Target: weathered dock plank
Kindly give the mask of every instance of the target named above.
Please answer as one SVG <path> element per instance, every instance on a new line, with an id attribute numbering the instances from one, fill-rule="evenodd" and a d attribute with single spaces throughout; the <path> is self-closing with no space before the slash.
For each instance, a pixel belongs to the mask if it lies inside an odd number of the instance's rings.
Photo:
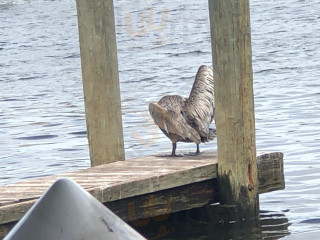
<path id="1" fill-rule="evenodd" d="M 117 213 L 122 218 L 127 221 L 166 214 L 169 210 L 175 212 L 203 206 L 209 203 L 216 201 L 214 197 L 216 189 L 217 155 L 212 153 L 204 153 L 197 157 L 171 158 L 152 156 L 111 163 L 60 175 L 38 178 L 5 186 L 0 186 L 0 225 L 13 222 L 19 220 L 46 190 L 58 179 L 67 177 L 75 181 L 89 192 L 101 202 L 105 203 L 109 208 Z M 259 193 L 284 189 L 283 166 L 283 153 L 264 153 L 258 155 L 258 162 L 263 170 L 258 178 L 263 180 L 259 186 Z"/>
<path id="2" fill-rule="evenodd" d="M 149 222 L 152 217 L 158 220 L 164 220 L 168 217 L 170 213 L 181 211 L 181 209 L 187 210 L 200 207 L 217 201 L 216 195 L 217 189 L 217 178 L 205 181 L 186 185 L 166 190 L 156 192 L 135 197 L 105 203 L 106 206 L 125 221 L 132 223 L 135 226 L 140 227 Z"/>
<path id="3" fill-rule="evenodd" d="M 270 192 L 276 190 L 284 189 L 285 187 L 284 171 L 283 160 L 283 153 L 279 152 L 271 153 L 273 154 L 263 153 L 259 153 L 257 164 L 258 166 L 259 192 L 259 194 Z"/>
<path id="4" fill-rule="evenodd" d="M 95 167 L 58 175 L 34 179 L 5 186 L 0 186 L 0 224 L 6 223 L 19 220 L 22 216 L 45 191 L 58 179 L 67 177 L 75 181 L 103 203 L 146 194 L 177 187 L 197 182 L 208 180 L 216 177 L 216 165 L 217 161 L 216 154 L 204 154 L 197 158 L 193 157 L 172 159 L 163 157 L 151 156 L 145 157 L 141 159 L 134 159 L 123 161 L 115 162 Z"/>

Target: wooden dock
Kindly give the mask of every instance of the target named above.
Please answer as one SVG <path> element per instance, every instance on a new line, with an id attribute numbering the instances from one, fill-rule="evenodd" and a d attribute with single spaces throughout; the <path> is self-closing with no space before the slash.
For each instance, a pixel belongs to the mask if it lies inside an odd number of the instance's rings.
<path id="1" fill-rule="evenodd" d="M 91 164 L 92 168 L 43 178 L 39 178 L 6 186 L 0 186 L 0 238 L 7 231 L 8 227 L 20 219 L 49 187 L 58 179 L 69 178 L 75 181 L 124 220 L 132 222 L 137 226 L 145 224 L 148 218 L 204 206 L 218 201 L 226 209 L 234 207 L 239 219 L 257 218 L 259 212 L 259 194 L 284 188 L 283 161 L 283 154 L 279 152 L 260 154 L 256 158 L 254 105 L 249 0 L 240 1 L 234 0 L 209 0 L 209 9 L 215 82 L 215 120 L 217 131 L 219 162 L 215 153 L 209 153 L 194 157 L 172 158 L 153 156 L 121 161 L 125 159 L 122 124 L 116 41 L 113 0 L 77 0 L 78 23 L 86 118 Z"/>
<path id="2" fill-rule="evenodd" d="M 250 13 L 249 0 L 240 1 L 234 0 L 209 0 L 209 8 L 212 54 L 214 75 L 215 121 L 217 133 L 217 144 L 219 164 L 217 169 L 219 196 L 219 202 L 227 207 L 234 205 L 239 215 L 239 219 L 246 219 L 257 218 L 259 214 L 259 190 L 263 181 L 259 179 L 256 158 L 255 127 L 251 42 Z M 97 166 L 125 159 L 123 135 L 121 116 L 121 108 L 116 40 L 113 0 L 76 0 L 78 17 L 79 35 L 85 108 L 91 166 Z M 155 192 L 166 191 L 149 184 L 154 184 L 152 176 L 156 178 L 156 183 L 161 186 L 163 177 L 170 184 L 164 189 L 170 189 L 209 180 L 193 178 L 189 179 L 185 177 L 193 172 L 197 167 L 188 162 L 185 172 L 181 172 L 180 166 L 187 163 L 177 161 L 176 172 L 166 173 L 150 172 L 144 172 L 137 174 L 135 179 L 131 171 L 127 172 L 128 178 L 138 180 L 142 186 Z M 122 188 L 122 184 L 112 182 L 103 184 L 98 190 L 89 188 L 91 184 L 82 182 L 87 189 L 105 201 L 105 192 L 114 192 L 120 196 L 117 201 L 136 197 L 129 194 L 123 193 L 118 188 Z M 149 161 L 156 160 L 147 158 L 142 161 L 141 165 L 153 170 L 155 166 Z M 163 161 L 160 169 L 172 160 L 171 159 Z M 177 174 L 182 174 L 182 180 L 175 176 Z M 190 191 L 185 194 L 187 198 L 192 195 Z M 206 176 L 206 173 L 200 172 L 200 176 Z M 112 169 L 113 165 L 108 165 L 107 169 Z M 214 178 L 216 174 L 211 174 L 210 179 Z M 199 164 L 200 169 L 207 168 Z M 145 174 L 146 179 L 139 180 Z M 167 174 L 174 177 L 167 179 Z M 111 175 L 117 180 L 117 175 Z M 126 164 L 121 166 L 128 169 Z M 96 187 L 101 180 L 97 180 Z M 111 184 L 115 184 L 114 191 Z M 117 172 L 113 170 L 110 174 Z M 123 198 L 123 194 L 128 198 Z"/>
<path id="3" fill-rule="evenodd" d="M 73 172 L 46 177 L 33 179 L 5 186 L 0 186 L 0 226 L 8 226 L 19 220 L 55 181 L 61 178 L 69 178 L 75 181 L 124 220 L 139 224 L 139 220 L 194 208 L 198 208 L 211 203 L 217 202 L 216 196 L 217 174 L 217 154 L 212 152 L 202 154 L 196 157 L 187 156 L 178 158 L 151 156 L 115 162 Z M 278 152 L 262 153 L 258 154 L 259 181 L 259 193 L 269 192 L 275 190 L 284 189 L 283 162 L 283 154 Z"/>

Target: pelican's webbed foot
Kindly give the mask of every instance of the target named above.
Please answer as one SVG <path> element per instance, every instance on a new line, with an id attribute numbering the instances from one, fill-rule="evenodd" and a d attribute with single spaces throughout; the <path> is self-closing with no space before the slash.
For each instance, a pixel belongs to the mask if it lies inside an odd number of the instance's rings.
<path id="1" fill-rule="evenodd" d="M 174 155 L 170 154 L 166 154 L 164 155 L 158 155 L 155 157 L 168 158 L 182 157 L 185 155 L 176 154 Z"/>
<path id="2" fill-rule="evenodd" d="M 194 152 L 190 152 L 187 154 L 184 155 L 187 156 L 196 156 L 200 155 L 200 153 Z"/>
<path id="3" fill-rule="evenodd" d="M 170 157 L 183 157 L 183 155 L 179 154 L 173 154 L 175 155 L 172 154 L 167 156 Z"/>
<path id="4" fill-rule="evenodd" d="M 184 154 L 187 156 L 196 156 L 200 155 L 199 143 L 198 145 L 197 143 L 197 148 L 196 152 L 189 152 L 189 154 Z"/>
<path id="5" fill-rule="evenodd" d="M 170 156 L 171 157 L 183 157 L 183 155 L 176 154 L 176 145 L 177 147 L 176 143 L 172 143 L 172 152 Z"/>

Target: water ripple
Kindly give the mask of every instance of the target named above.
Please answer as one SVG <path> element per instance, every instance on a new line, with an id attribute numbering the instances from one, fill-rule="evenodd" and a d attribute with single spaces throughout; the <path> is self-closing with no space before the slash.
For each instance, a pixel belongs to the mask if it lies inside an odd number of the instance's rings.
<path id="1" fill-rule="evenodd" d="M 55 138 L 59 136 L 57 135 L 38 135 L 36 136 L 21 137 L 15 138 L 13 139 L 26 140 L 41 140 Z"/>
<path id="2" fill-rule="evenodd" d="M 86 128 L 85 123 L 76 9 L 75 1 L 49 1 L 1 0 L 0 5 L 0 84 L 1 90 L 0 127 L 0 174 L 0 184 L 6 184 L 27 178 L 58 173 L 88 167 L 90 163 Z M 291 233 L 319 231 L 320 199 L 320 160 L 320 89 L 320 51 L 318 51 L 320 35 L 320 6 L 316 0 L 303 1 L 298 0 L 290 1 L 251 0 L 251 20 L 255 96 L 257 148 L 285 152 L 286 190 L 260 196 L 261 209 L 283 214 L 289 221 Z M 115 8 L 119 70 L 122 104 L 126 158 L 153 154 L 157 152 L 170 151 L 171 143 L 154 124 L 148 113 L 148 102 L 159 100 L 164 94 L 177 94 L 188 97 L 198 66 L 203 64 L 212 65 L 207 1 L 132 1 L 120 0 L 114 2 Z M 142 29 L 140 16 L 150 5 L 153 9 L 153 26 L 163 26 L 162 31 L 154 31 L 145 24 L 146 35 L 138 37 L 131 34 Z M 163 7 L 169 8 L 168 22 L 161 22 Z M 202 149 L 216 149 L 216 142 L 202 145 Z M 132 27 L 125 20 L 129 14 L 132 18 Z M 178 146 L 194 148 L 193 144 L 182 144 Z"/>

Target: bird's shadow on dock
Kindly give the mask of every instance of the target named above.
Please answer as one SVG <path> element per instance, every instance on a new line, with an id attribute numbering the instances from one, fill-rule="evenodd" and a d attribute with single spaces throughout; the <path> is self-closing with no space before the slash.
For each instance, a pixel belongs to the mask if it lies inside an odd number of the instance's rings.
<path id="1" fill-rule="evenodd" d="M 155 154 L 154 156 L 158 158 L 162 158 L 176 160 L 198 160 L 210 158 L 217 158 L 217 154 L 216 151 L 204 151 L 197 155 L 195 154 L 191 151 L 185 150 L 175 156 L 173 156 L 170 154 L 163 153 Z"/>
<path id="2" fill-rule="evenodd" d="M 155 157 L 164 158 L 168 158 L 175 159 L 178 158 L 176 159 L 181 158 L 185 157 L 183 156 L 185 155 L 177 155 L 173 156 L 169 154 L 162 154 L 160 155 L 155 155 Z"/>

